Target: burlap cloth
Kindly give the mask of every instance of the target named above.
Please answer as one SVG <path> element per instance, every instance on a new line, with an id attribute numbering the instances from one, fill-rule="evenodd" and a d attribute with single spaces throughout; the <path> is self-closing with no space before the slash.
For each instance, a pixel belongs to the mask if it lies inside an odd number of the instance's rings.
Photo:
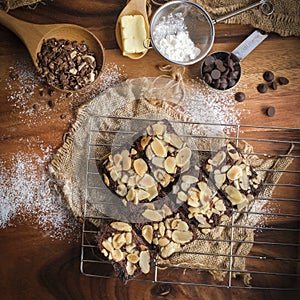
<path id="1" fill-rule="evenodd" d="M 274 32 L 279 34 L 282 36 L 300 36 L 300 1 L 296 0 L 269 0 L 274 4 L 275 10 L 271 16 L 266 16 L 261 13 L 259 9 L 253 9 L 231 18 L 224 22 L 235 24 L 244 24 L 251 25 L 256 28 L 269 32 Z M 219 17 L 258 1 L 252 0 L 190 0 L 199 4 L 213 17 Z M 5 9 L 7 11 L 23 6 L 28 6 L 42 2 L 42 0 L 0 0 L 0 8 Z M 156 3 L 160 4 L 172 0 L 147 0 L 150 6 Z"/>
<path id="2" fill-rule="evenodd" d="M 86 191 L 87 181 L 86 174 L 94 154 L 101 155 L 110 149 L 100 148 L 92 152 L 89 145 L 93 145 L 95 140 L 104 140 L 111 142 L 107 138 L 107 130 L 116 131 L 124 126 L 121 118 L 159 119 L 178 120 L 183 122 L 174 123 L 175 130 L 184 133 L 206 136 L 212 133 L 211 129 L 192 123 L 191 119 L 181 112 L 180 103 L 178 104 L 183 95 L 183 87 L 185 91 L 184 97 L 189 97 L 189 88 L 166 78 L 141 78 L 128 80 L 107 90 L 80 109 L 76 121 L 66 136 L 64 144 L 57 152 L 49 167 L 50 172 L 56 184 L 62 192 L 68 205 L 76 217 L 83 217 L 86 202 L 86 215 L 101 216 L 103 211 L 99 199 L 92 199 Z M 254 238 L 254 230 L 245 227 L 255 225 L 259 220 L 252 214 L 243 213 L 235 216 L 233 224 L 229 223 L 214 229 L 207 236 L 198 232 L 198 239 L 183 249 L 188 253 L 181 253 L 174 256 L 169 260 L 159 260 L 159 263 L 166 264 L 213 269 L 219 269 L 211 272 L 218 281 L 224 279 L 228 269 L 236 270 L 232 273 L 233 277 L 241 270 L 245 270 L 245 258 L 251 249 Z M 259 169 L 284 169 L 291 163 L 291 159 L 262 159 L 250 154 L 248 158 L 253 166 Z M 216 143 L 204 138 L 195 140 L 191 137 L 186 139 L 190 147 L 208 150 L 220 147 L 223 143 L 218 138 Z M 281 174 L 276 172 L 260 172 L 265 183 L 276 183 Z M 256 201 L 248 209 L 254 212 L 260 212 L 265 201 Z M 241 140 L 239 145 L 245 153 L 252 153 L 252 147 Z M 261 193 L 261 197 L 270 197 L 273 189 L 269 186 Z M 213 131 L 213 135 L 224 136 L 222 129 L 217 127 Z M 91 185 L 103 184 L 100 175 L 96 173 L 96 181 Z M 245 283 L 249 283 L 249 273 L 242 273 Z M 119 138 L 111 138 L 112 143 L 120 142 Z M 212 253 L 217 256 L 200 255 L 200 253 Z M 236 227 L 232 232 L 232 225 L 243 225 L 244 227 Z M 101 231 L 101 223 L 94 222 L 98 227 Z M 99 194 L 99 198 L 103 197 L 107 199 L 107 195 Z M 213 111 L 207 112 L 213 119 Z M 108 118 L 104 116 L 115 116 L 119 118 Z M 231 261 L 229 255 L 231 250 L 233 255 Z"/>
<path id="3" fill-rule="evenodd" d="M 268 32 L 275 32 L 282 36 L 300 36 L 300 1 L 296 0 L 269 0 L 274 6 L 274 11 L 272 15 L 268 16 L 265 15 L 257 8 L 252 9 L 226 20 L 225 23 L 251 25 L 256 28 Z M 244 7 L 257 2 L 257 0 L 189 0 L 199 4 L 208 12 L 211 17 L 215 18 L 220 17 Z M 151 0 L 151 2 L 160 4 L 172 0 Z"/>

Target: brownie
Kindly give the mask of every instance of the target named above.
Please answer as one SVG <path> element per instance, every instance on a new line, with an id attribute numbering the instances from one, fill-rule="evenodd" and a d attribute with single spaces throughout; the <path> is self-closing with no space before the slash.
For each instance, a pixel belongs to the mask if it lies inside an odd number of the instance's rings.
<path id="1" fill-rule="evenodd" d="M 178 183 L 174 188 L 173 193 L 177 195 L 177 203 L 181 202 L 182 206 L 180 208 L 184 215 L 186 215 L 190 223 L 199 229 L 202 233 L 206 234 L 210 232 L 211 229 L 217 226 L 222 222 L 230 218 L 232 211 L 232 204 L 218 192 L 214 184 L 205 175 L 199 167 L 194 166 L 189 174 L 183 175 Z"/>
<path id="2" fill-rule="evenodd" d="M 131 145 L 125 145 L 98 161 L 97 166 L 104 182 L 111 192 L 118 196 L 124 205 L 129 208 L 132 214 L 138 216 L 142 216 L 151 221 L 158 221 L 157 217 L 158 212 L 163 212 L 160 220 L 171 214 L 164 214 L 166 206 L 168 210 L 174 211 L 174 204 L 168 195 L 172 190 L 172 187 L 178 180 L 182 173 L 187 171 L 190 165 L 191 151 L 180 137 L 175 132 L 170 123 L 166 120 L 162 120 L 148 126 L 145 130 L 139 133 L 135 136 Z M 154 203 L 155 213 L 149 212 L 146 203 Z M 155 214 L 155 218 L 150 218 Z"/>
<path id="3" fill-rule="evenodd" d="M 148 247 L 141 237 L 138 236 L 130 224 L 125 222 L 114 221 L 107 224 L 100 233 L 100 231 L 96 237 L 99 248 L 101 252 L 108 260 L 112 262 L 113 267 L 119 277 L 125 281 L 126 281 L 142 273 L 147 275 L 150 271 L 150 268 L 154 263 L 152 254 Z"/>
<path id="4" fill-rule="evenodd" d="M 241 209 L 250 203 L 259 193 L 261 191 L 262 185 L 261 179 L 253 167 L 252 167 L 247 159 L 235 145 L 230 141 L 226 146 L 222 147 L 219 151 L 207 160 L 203 168 L 205 174 L 215 185 L 219 193 L 223 195 L 232 205 L 235 208 Z"/>

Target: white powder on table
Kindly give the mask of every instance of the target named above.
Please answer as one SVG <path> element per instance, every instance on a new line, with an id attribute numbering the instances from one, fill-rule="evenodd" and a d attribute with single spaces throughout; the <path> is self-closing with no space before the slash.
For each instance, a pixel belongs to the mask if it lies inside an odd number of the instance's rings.
<path id="1" fill-rule="evenodd" d="M 200 54 L 201 50 L 195 46 L 194 42 L 190 39 L 189 33 L 185 24 L 184 18 L 182 13 L 178 13 L 174 14 L 170 14 L 166 17 L 163 17 L 161 22 L 157 24 L 153 33 L 153 40 L 156 47 L 159 52 L 164 56 L 172 61 L 185 62 L 189 61 L 194 59 Z"/>
<path id="2" fill-rule="evenodd" d="M 21 138 L 17 140 L 16 149 L 19 143 L 24 151 L 9 154 L 4 158 L 0 156 L 0 230 L 9 226 L 14 226 L 24 221 L 44 231 L 46 235 L 54 239 L 63 239 L 69 241 L 80 238 L 81 227 L 77 220 L 65 205 L 65 201 L 53 188 L 48 176 L 47 165 L 53 152 L 52 147 L 44 143 L 39 136 L 29 138 Z M 10 76 L 2 77 L 1 80 L 7 93 L 7 101 L 10 106 L 10 118 L 18 119 L 20 124 L 29 128 L 48 124 L 53 116 L 53 110 L 60 110 L 60 104 L 64 101 L 70 101 L 71 109 L 84 103 L 80 94 L 75 92 L 73 97 L 68 100 L 64 94 L 59 94 L 39 96 L 38 94 L 41 84 L 30 59 L 17 62 L 9 68 Z M 89 99 L 122 81 L 126 76 L 120 67 L 114 64 L 107 64 L 101 74 L 101 85 L 90 92 Z M 12 137 L 12 131 L 6 132 L 2 130 L 0 141 L 5 142 L 5 139 Z M 50 98 L 57 103 L 51 110 L 46 103 Z M 39 104 L 40 108 L 37 112 L 33 107 L 34 101 L 38 101 L 40 96 Z M 32 150 L 42 154 L 32 153 Z"/>

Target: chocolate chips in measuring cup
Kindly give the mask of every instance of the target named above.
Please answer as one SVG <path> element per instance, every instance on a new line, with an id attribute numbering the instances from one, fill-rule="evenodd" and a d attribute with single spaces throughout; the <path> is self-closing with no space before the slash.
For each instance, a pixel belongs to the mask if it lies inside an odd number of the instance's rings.
<path id="1" fill-rule="evenodd" d="M 225 90 L 230 88 L 234 86 L 238 81 L 241 75 L 241 69 L 240 64 L 238 59 L 235 55 L 224 52 L 218 52 L 212 54 L 206 58 L 202 66 L 202 72 L 204 81 L 209 85 L 214 88 L 221 90 Z"/>
<path id="2" fill-rule="evenodd" d="M 38 54 L 37 60 L 39 68 L 39 72 L 43 79 L 45 79 L 48 84 L 64 90 L 78 90 L 94 82 L 98 74 L 97 66 L 96 62 L 95 55 L 87 45 L 85 42 L 81 42 L 52 38 L 44 41 L 42 45 L 41 50 Z"/>

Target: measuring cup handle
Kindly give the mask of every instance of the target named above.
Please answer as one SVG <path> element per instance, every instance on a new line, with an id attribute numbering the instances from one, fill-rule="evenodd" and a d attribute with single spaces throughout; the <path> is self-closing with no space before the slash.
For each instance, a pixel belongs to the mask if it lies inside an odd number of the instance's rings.
<path id="1" fill-rule="evenodd" d="M 232 52 L 239 60 L 240 61 L 242 60 L 251 52 L 264 40 L 268 37 L 268 34 L 260 32 L 259 30 L 256 30 L 245 39 L 239 46 L 235 48 Z"/>
<path id="2" fill-rule="evenodd" d="M 234 16 L 249 10 L 258 6 L 260 6 L 261 11 L 266 15 L 268 15 L 272 14 L 274 10 L 274 6 L 273 5 L 270 1 L 266 0 L 261 0 L 257 2 L 245 7 L 228 14 L 218 18 L 212 20 L 214 24 L 217 23 L 221 22 Z"/>

